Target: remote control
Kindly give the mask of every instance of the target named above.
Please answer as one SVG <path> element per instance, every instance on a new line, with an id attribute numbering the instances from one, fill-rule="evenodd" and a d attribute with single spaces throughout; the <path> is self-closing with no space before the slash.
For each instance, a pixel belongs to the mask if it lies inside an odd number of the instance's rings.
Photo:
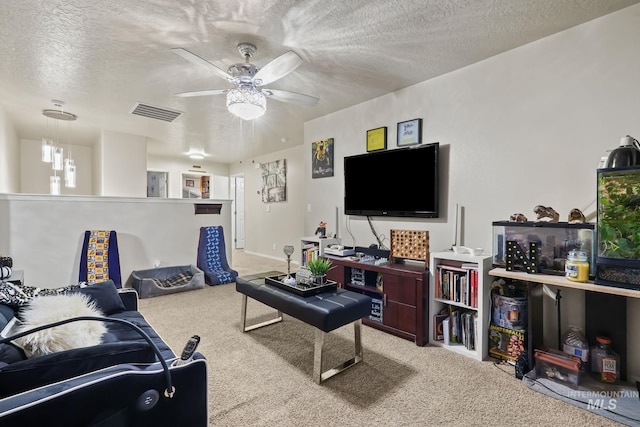
<path id="1" fill-rule="evenodd" d="M 180 359 L 176 360 L 175 365 L 180 365 L 185 363 L 191 359 L 200 341 L 200 337 L 197 335 L 193 335 L 187 342 L 181 354 Z"/>

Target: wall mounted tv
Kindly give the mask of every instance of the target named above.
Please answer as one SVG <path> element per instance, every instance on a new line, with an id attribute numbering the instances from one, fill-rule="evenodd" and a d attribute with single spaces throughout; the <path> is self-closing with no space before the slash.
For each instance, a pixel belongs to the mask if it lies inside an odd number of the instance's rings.
<path id="1" fill-rule="evenodd" d="M 435 218 L 439 217 L 439 142 L 416 147 L 378 151 L 344 158 L 344 173 L 345 215 Z"/>

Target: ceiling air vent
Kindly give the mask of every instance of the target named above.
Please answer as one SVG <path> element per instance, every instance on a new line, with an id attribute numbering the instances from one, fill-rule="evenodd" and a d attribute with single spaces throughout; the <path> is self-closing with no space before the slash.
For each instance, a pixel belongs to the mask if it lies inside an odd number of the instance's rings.
<path id="1" fill-rule="evenodd" d="M 146 104 L 140 103 L 136 103 L 130 113 L 136 115 L 164 121 L 171 122 L 183 114 L 182 112 L 153 106 Z"/>

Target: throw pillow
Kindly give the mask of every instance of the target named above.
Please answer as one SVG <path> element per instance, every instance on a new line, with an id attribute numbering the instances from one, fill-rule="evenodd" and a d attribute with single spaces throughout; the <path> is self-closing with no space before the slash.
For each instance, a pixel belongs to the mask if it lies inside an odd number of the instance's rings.
<path id="1" fill-rule="evenodd" d="M 0 282 L 0 303 L 15 307 L 19 307 L 27 304 L 29 301 L 37 296 L 56 295 L 60 295 L 79 289 L 81 285 L 72 285 L 56 288 L 42 288 L 24 285 L 20 285 L 8 282 Z"/>
<path id="2" fill-rule="evenodd" d="M 25 360 L 25 356 L 17 347 L 10 344 L 0 344 L 0 364 L 9 364 L 24 360 Z"/>
<path id="3" fill-rule="evenodd" d="M 10 343 L 6 344 L 0 344 L 0 363 L 11 363 L 25 359 L 24 355 L 17 347 Z M 9 323 L 13 318 L 15 313 L 11 308 L 5 305 L 0 304 L 0 331 L 3 331 L 4 329 Z"/>
<path id="4" fill-rule="evenodd" d="M 14 310 L 7 306 L 2 304 L 0 304 L 0 331 L 4 329 L 12 318 L 16 315 L 15 314 Z"/>
<path id="5" fill-rule="evenodd" d="M 107 281 L 95 283 L 87 286 L 83 286 L 76 292 L 78 292 L 89 297 L 104 314 L 109 315 L 121 312 L 125 310 L 124 304 L 112 279 Z"/>
<path id="6" fill-rule="evenodd" d="M 35 357 L 69 349 L 91 346 L 100 344 L 102 336 L 106 333 L 107 329 L 103 322 L 93 321 L 76 321 L 59 326 L 32 333 L 16 340 L 16 343 L 22 347 L 27 357 Z M 21 312 L 22 325 L 18 328 L 20 332 L 65 319 L 81 316 L 104 316 L 102 312 L 96 308 L 96 303 L 89 300 L 87 296 L 77 293 L 34 298 Z"/>

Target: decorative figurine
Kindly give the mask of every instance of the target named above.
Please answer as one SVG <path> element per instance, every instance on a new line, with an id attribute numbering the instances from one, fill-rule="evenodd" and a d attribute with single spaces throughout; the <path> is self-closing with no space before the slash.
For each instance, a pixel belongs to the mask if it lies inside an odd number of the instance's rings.
<path id="1" fill-rule="evenodd" d="M 559 223 L 559 214 L 551 207 L 546 207 L 541 205 L 537 205 L 533 210 L 537 217 L 536 222 L 540 222 Z"/>
<path id="2" fill-rule="evenodd" d="M 511 215 L 509 221 L 512 222 L 523 223 L 528 221 L 527 217 L 524 214 L 520 213 L 515 213 Z"/>
<path id="3" fill-rule="evenodd" d="M 326 222 L 322 221 L 321 221 L 318 228 L 316 229 L 315 234 L 316 235 L 320 237 L 318 238 L 326 238 Z"/>
<path id="4" fill-rule="evenodd" d="M 571 224 L 577 224 L 584 223 L 586 222 L 586 218 L 584 214 L 579 209 L 575 208 L 570 210 L 570 212 L 568 216 L 568 223 Z"/>
<path id="5" fill-rule="evenodd" d="M 287 276 L 283 281 L 284 284 L 290 286 L 294 287 L 297 285 L 297 281 L 296 278 L 289 276 Z"/>

